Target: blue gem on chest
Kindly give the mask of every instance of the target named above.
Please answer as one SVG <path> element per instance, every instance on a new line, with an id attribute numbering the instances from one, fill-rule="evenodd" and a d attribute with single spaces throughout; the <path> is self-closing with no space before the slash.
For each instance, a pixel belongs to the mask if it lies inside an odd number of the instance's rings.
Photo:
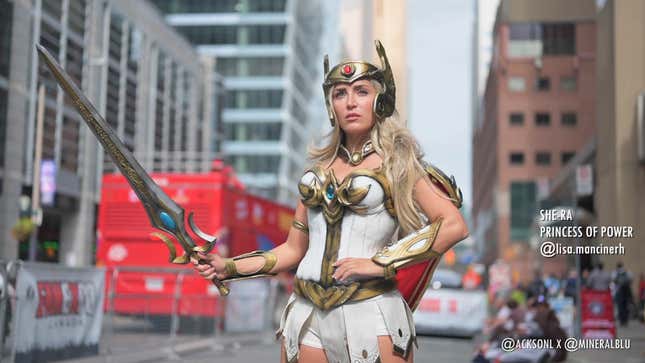
<path id="1" fill-rule="evenodd" d="M 326 189 L 326 195 L 327 199 L 331 200 L 334 198 L 335 194 L 335 190 L 333 185 L 331 184 L 329 184 Z"/>

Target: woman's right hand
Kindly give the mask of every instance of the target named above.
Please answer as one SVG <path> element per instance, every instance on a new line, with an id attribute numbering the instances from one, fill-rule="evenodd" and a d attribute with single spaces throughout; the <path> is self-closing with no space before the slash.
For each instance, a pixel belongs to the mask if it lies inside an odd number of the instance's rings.
<path id="1" fill-rule="evenodd" d="M 199 260 L 194 258 L 195 257 L 191 257 L 191 262 L 193 263 L 195 271 L 199 273 L 203 277 L 208 280 L 212 280 L 214 278 L 221 280 L 226 278 L 225 267 L 225 261 L 222 257 L 217 254 L 208 254 L 198 253 Z"/>

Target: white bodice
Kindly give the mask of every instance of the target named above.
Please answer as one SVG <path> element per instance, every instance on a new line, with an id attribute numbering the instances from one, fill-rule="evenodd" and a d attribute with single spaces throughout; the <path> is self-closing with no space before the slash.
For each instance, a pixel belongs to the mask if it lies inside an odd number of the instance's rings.
<path id="1" fill-rule="evenodd" d="M 358 169 L 351 172 L 344 180 L 337 182 L 332 170 L 328 172 L 318 167 L 306 172 L 301 179 L 300 188 L 303 200 L 308 207 L 307 213 L 309 232 L 309 244 L 308 249 L 297 270 L 296 276 L 300 279 L 320 281 L 322 263 L 326 245 L 327 231 L 329 224 L 329 209 L 342 208 L 340 239 L 337 260 L 349 257 L 362 258 L 370 258 L 390 241 L 397 225 L 392 213 L 391 203 L 388 183 L 380 170 Z M 303 191 L 309 189 L 309 196 L 315 195 L 307 201 Z"/>

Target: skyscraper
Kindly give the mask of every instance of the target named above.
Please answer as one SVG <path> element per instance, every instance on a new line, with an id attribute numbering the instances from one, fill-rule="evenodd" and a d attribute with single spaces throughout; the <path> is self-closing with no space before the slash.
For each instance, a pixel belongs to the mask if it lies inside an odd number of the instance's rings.
<path id="1" fill-rule="evenodd" d="M 326 118 L 318 100 L 319 95 L 322 76 L 319 47 L 322 34 L 321 1 L 255 0 L 198 1 L 194 0 L 152 0 L 166 16 L 167 21 L 197 47 L 197 51 L 202 55 L 215 57 L 214 66 L 216 71 L 222 75 L 227 93 L 223 114 L 224 132 L 223 152 L 227 161 L 231 163 L 250 191 L 287 204 L 296 202 L 296 182 L 302 173 L 306 158 L 306 148 L 311 138 L 310 131 Z"/>
<path id="2" fill-rule="evenodd" d="M 212 119 L 213 106 L 207 106 L 213 97 L 201 98 L 201 81 L 210 77 L 209 70 L 203 70 L 197 54 L 191 45 L 164 22 L 154 7 L 146 2 L 119 0 L 106 1 L 60 0 L 21 2 L 1 0 L 0 5 L 0 144 L 0 237 L 0 257 L 10 259 L 18 257 L 18 247 L 25 248 L 27 243 L 18 244 L 10 232 L 20 216 L 19 201 L 22 196 L 31 196 L 33 172 L 37 166 L 33 165 L 35 145 L 39 143 L 35 136 L 36 92 L 39 84 L 45 85 L 44 131 L 42 139 L 42 159 L 54 166 L 49 185 L 56 185 L 50 195 L 49 204 L 43 206 L 43 224 L 39 230 L 40 259 L 72 265 L 88 265 L 92 260 L 92 244 L 95 240 L 95 210 L 100 198 L 100 183 L 103 172 L 115 170 L 114 165 L 104 157 L 102 149 L 76 111 L 71 101 L 58 86 L 44 64 L 39 63 L 34 44 L 39 43 L 46 47 L 88 97 L 129 148 L 139 157 L 143 167 L 149 171 L 205 171 L 210 167 L 209 145 L 210 123 L 200 121 Z"/>

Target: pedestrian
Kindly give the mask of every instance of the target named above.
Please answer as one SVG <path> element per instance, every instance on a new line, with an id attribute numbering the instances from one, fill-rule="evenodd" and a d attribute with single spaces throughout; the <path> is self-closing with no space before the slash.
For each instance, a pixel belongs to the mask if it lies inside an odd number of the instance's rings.
<path id="1" fill-rule="evenodd" d="M 577 291 L 577 273 L 575 269 L 571 269 L 566 280 L 564 284 L 564 296 L 572 298 L 575 306 L 577 303 L 577 298 L 578 300 Z"/>
<path id="2" fill-rule="evenodd" d="M 618 316 L 621 326 L 627 326 L 629 319 L 629 312 L 633 302 L 633 297 L 631 289 L 632 277 L 630 273 L 624 268 L 623 264 L 620 260 L 616 265 L 616 269 L 612 274 L 612 282 L 614 283 L 615 289 L 614 299 L 618 310 Z"/>
<path id="3" fill-rule="evenodd" d="M 527 288 L 527 295 L 526 293 L 527 298 L 533 298 L 538 299 L 540 296 L 545 297 L 547 293 L 547 289 L 541 277 L 541 274 L 539 270 L 534 270 L 534 279 L 530 283 Z"/>
<path id="4" fill-rule="evenodd" d="M 608 272 L 604 270 L 604 266 L 602 262 L 598 262 L 596 266 L 590 273 L 587 280 L 587 284 L 590 289 L 598 291 L 604 291 L 609 290 L 611 281 L 611 276 Z"/>
<path id="5" fill-rule="evenodd" d="M 305 171 L 298 185 L 301 200 L 297 204 L 294 221 L 286 242 L 270 251 L 258 251 L 225 260 L 216 254 L 202 255 L 195 267 L 203 277 L 227 280 L 265 276 L 297 267 L 294 290 L 283 313 L 278 333 L 282 340 L 282 362 L 375 362 L 379 360 L 390 362 L 412 362 L 411 348 L 415 333 L 412 311 L 423 294 L 434 269 L 443 253 L 468 235 L 466 224 L 458 209 L 461 205 L 461 193 L 453 181 L 431 165 L 423 163 L 420 148 L 412 135 L 395 117 L 395 83 L 383 47 L 377 42 L 377 53 L 382 64 L 381 68 L 364 61 L 346 61 L 330 69 L 325 56 L 324 96 L 332 129 L 328 143 L 310 152 L 312 167 Z"/>

